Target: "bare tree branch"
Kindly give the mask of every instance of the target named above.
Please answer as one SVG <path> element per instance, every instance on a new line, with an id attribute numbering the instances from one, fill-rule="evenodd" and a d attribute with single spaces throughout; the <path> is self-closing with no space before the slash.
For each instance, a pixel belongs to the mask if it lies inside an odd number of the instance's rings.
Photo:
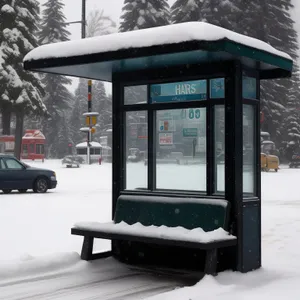
<path id="1" fill-rule="evenodd" d="M 105 35 L 113 33 L 117 31 L 116 23 L 110 18 L 112 17 L 107 16 L 104 14 L 104 10 L 95 10 L 91 12 L 90 12 L 88 17 L 87 26 L 87 37 L 91 37 L 96 36 Z"/>

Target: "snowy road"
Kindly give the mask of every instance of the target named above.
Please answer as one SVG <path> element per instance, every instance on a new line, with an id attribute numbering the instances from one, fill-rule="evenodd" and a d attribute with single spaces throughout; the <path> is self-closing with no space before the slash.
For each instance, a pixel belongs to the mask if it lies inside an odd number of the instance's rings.
<path id="1" fill-rule="evenodd" d="M 57 161 L 48 161 L 43 165 L 57 172 L 59 184 L 57 189 L 45 195 L 25 194 L 0 195 L 0 300 L 7 300 L 51 300 L 71 300 L 99 299 L 103 300 L 120 299 L 144 299 L 149 297 L 153 300 L 191 300 L 214 299 L 222 300 L 279 299 L 300 300 L 300 253 L 298 247 L 300 228 L 300 170 L 283 168 L 278 172 L 262 173 L 262 221 L 263 269 L 243 275 L 232 272 L 224 272 L 214 279 L 208 276 L 192 287 L 180 288 L 173 291 L 175 287 L 181 286 L 181 282 L 173 279 L 148 275 L 135 270 L 130 270 L 125 266 L 110 259 L 90 262 L 81 261 L 78 254 L 81 249 L 82 237 L 70 235 L 70 229 L 76 221 L 95 221 L 106 222 L 111 220 L 111 164 L 85 166 L 79 169 L 66 169 Z M 97 241 L 94 251 L 108 249 L 110 243 Z M 176 171 L 177 166 L 168 166 Z M 32 165 L 44 166 L 37 162 Z"/>
<path id="2" fill-rule="evenodd" d="M 51 263 L 57 267 L 48 271 L 47 257 L 35 262 L 37 272 L 31 275 L 24 273 L 23 275 L 13 274 L 13 278 L 1 281 L 0 286 L 1 295 L 0 299 L 11 300 L 40 300 L 61 299 L 84 300 L 90 300 L 99 299 L 103 300 L 132 299 L 140 299 L 174 289 L 179 283 L 173 280 L 142 273 L 138 271 L 131 270 L 111 258 L 90 263 L 81 261 L 77 254 L 60 255 Z M 30 265 L 29 261 L 23 263 L 22 268 L 26 268 L 26 264 Z M 6 272 L 9 272 L 10 268 L 6 267 Z"/>

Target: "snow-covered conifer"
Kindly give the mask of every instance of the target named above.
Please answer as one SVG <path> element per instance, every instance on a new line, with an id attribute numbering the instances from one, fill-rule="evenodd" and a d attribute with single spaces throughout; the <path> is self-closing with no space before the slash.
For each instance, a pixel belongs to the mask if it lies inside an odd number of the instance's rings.
<path id="1" fill-rule="evenodd" d="M 170 20 L 169 6 L 167 0 L 125 0 L 124 3 L 120 26 L 119 31 L 123 32 L 154 27 L 163 26 L 169 24 Z"/>
<path id="2" fill-rule="evenodd" d="M 51 117 L 43 120 L 43 132 L 46 137 L 48 145 L 52 146 L 47 148 L 49 157 L 58 157 L 58 153 L 63 153 L 64 149 L 58 149 L 67 142 L 68 137 L 62 135 L 63 133 L 67 134 L 69 130 L 61 130 L 60 126 L 68 123 L 62 119 L 66 117 L 68 118 L 71 110 L 70 107 L 73 100 L 73 96 L 66 87 L 71 84 L 71 80 L 68 77 L 48 74 L 42 76 L 42 82 L 45 88 L 45 95 L 44 102 Z M 39 44 L 43 44 L 54 43 L 68 40 L 70 34 L 66 27 L 66 19 L 63 12 L 64 6 L 63 1 L 57 0 L 48 0 L 44 5 L 43 15 L 41 23 L 41 29 L 38 36 L 39 38 Z M 60 135 L 56 134 L 60 131 Z M 67 143 L 65 147 L 67 150 Z"/>
<path id="3" fill-rule="evenodd" d="M 38 115 L 47 111 L 42 101 L 43 88 L 38 75 L 24 70 L 22 61 L 25 55 L 30 51 L 37 46 L 36 33 L 38 29 L 39 13 L 39 2 L 35 0 L 20 0 L 18 1 L 10 1 L 5 4 L 0 4 L 0 83 L 1 89 L 0 100 L 1 106 L 8 107 L 13 110 L 16 115 L 16 134 L 15 155 L 20 158 L 21 141 L 23 130 L 24 115 L 29 112 L 33 112 Z"/>

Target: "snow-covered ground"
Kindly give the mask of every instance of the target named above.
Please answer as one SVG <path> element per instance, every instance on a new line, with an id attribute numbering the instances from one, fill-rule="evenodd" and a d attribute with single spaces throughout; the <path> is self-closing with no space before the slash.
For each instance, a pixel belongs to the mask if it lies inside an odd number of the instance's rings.
<path id="1" fill-rule="evenodd" d="M 37 195 L 30 193 L 23 195 L 17 193 L 9 195 L 0 194 L 0 300 L 25 299 L 31 300 L 50 299 L 141 299 L 162 300 L 235 299 L 281 299 L 285 298 L 300 300 L 300 253 L 298 248 L 300 231 L 300 191 L 299 186 L 300 170 L 283 168 L 277 173 L 262 173 L 263 198 L 262 203 L 263 233 L 263 269 L 243 275 L 232 272 L 221 273 L 215 278 L 207 276 L 195 286 L 175 289 L 181 285 L 179 281 L 143 274 L 136 270 L 132 270 L 110 259 L 87 262 L 81 261 L 79 255 L 83 238 L 70 235 L 70 229 L 74 223 L 81 221 L 93 221 L 106 222 L 111 220 L 111 164 L 86 166 L 76 169 L 63 168 L 59 161 L 33 162 L 33 166 L 43 166 L 55 170 L 58 177 L 58 188 L 43 195 Z M 96 241 L 95 251 L 109 249 L 109 241 Z M 169 168 L 177 168 L 181 166 L 168 165 Z"/>

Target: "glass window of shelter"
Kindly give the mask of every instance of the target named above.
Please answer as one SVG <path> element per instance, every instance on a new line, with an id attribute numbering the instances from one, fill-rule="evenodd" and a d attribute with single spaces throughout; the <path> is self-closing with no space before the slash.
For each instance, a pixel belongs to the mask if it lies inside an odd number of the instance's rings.
<path id="1" fill-rule="evenodd" d="M 148 84 L 135 86 L 131 85 L 125 86 L 123 90 L 124 99 L 122 106 L 124 111 L 125 129 L 124 127 L 125 146 L 123 175 L 124 179 L 124 189 L 129 190 L 135 190 L 139 189 L 157 191 L 188 191 L 199 194 L 215 194 L 220 193 L 224 195 L 225 189 L 225 159 L 225 77 L 198 79 L 186 81 Z M 212 119 L 207 116 L 213 114 L 214 126 L 210 126 Z M 207 150 L 215 151 L 213 156 Z M 209 149 L 208 144 L 215 146 Z M 212 161 L 209 156 L 214 157 Z"/>
<path id="2" fill-rule="evenodd" d="M 248 74 L 244 71 L 242 79 L 243 112 L 243 191 L 244 195 L 256 196 L 256 183 L 257 163 L 258 158 L 256 152 L 258 146 L 256 143 L 256 134 L 257 112 L 259 109 L 259 93 L 258 95 L 259 86 L 258 88 L 259 81 L 256 79 L 255 74 Z"/>

